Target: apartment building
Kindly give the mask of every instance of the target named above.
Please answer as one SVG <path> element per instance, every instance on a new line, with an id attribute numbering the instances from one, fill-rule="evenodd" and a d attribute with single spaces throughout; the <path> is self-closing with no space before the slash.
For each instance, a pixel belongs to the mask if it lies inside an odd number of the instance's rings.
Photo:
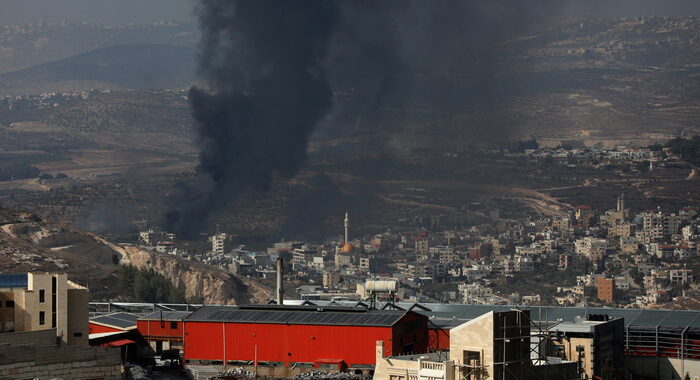
<path id="1" fill-rule="evenodd" d="M 24 274 L 0 274 L 0 333 L 33 331 L 51 329 L 55 329 L 58 342 L 70 345 L 88 346 L 88 305 L 89 293 L 88 289 L 69 280 L 66 274 L 34 273 Z"/>
<path id="2" fill-rule="evenodd" d="M 671 283 L 684 284 L 693 282 L 693 271 L 690 269 L 671 269 L 669 272 L 669 280 Z"/>
<path id="3" fill-rule="evenodd" d="M 591 237 L 587 237 L 575 241 L 575 249 L 576 253 L 586 256 L 590 261 L 598 261 L 602 260 L 606 252 L 607 248 L 607 241 L 604 239 L 599 239 Z"/>

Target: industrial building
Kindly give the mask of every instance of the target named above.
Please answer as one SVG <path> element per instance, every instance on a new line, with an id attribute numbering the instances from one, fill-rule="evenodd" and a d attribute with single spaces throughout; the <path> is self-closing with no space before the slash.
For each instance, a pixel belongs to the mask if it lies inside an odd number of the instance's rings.
<path id="1" fill-rule="evenodd" d="M 607 315 L 614 324 L 615 331 L 609 331 L 610 326 L 588 332 L 592 336 L 606 337 L 601 342 L 610 345 L 610 340 L 619 339 L 619 323 L 623 323 L 624 371 L 634 378 L 684 378 L 686 374 L 692 379 L 696 376 L 700 378 L 700 311 L 660 310 L 610 308 L 602 308 L 535 306 L 519 306 L 524 310 L 530 310 L 532 320 L 544 330 L 549 326 L 554 331 L 558 328 L 562 333 L 566 332 L 566 322 L 574 323 L 589 315 Z M 458 321 L 469 321 L 492 311 L 496 312 L 512 310 L 515 306 L 499 305 L 481 305 L 422 303 L 427 310 L 414 308 L 419 313 L 429 317 L 429 326 L 444 323 L 449 320 Z M 406 310 L 415 306 L 411 303 L 400 302 L 393 305 Z M 334 302 L 312 301 L 318 305 L 343 305 L 343 302 Z M 451 338 L 452 331 L 441 335 L 442 343 L 446 337 Z M 574 331 L 569 331 L 571 337 L 575 336 Z M 302 301 L 284 301 L 289 303 Z M 601 335 L 604 330 L 606 335 Z"/>
<path id="2" fill-rule="evenodd" d="M 138 315 L 129 313 L 120 312 L 92 317 L 89 321 L 89 331 L 90 335 L 99 334 L 121 332 L 132 330 L 137 328 Z"/>
<path id="3" fill-rule="evenodd" d="M 151 349 L 156 354 L 160 354 L 165 350 L 174 350 L 183 351 L 184 326 L 184 319 L 192 313 L 191 311 L 167 311 L 159 310 L 151 313 L 139 318 L 137 322 L 138 330 Z"/>
<path id="4" fill-rule="evenodd" d="M 546 331 L 551 332 L 549 343 L 542 354 L 549 356 L 561 357 L 567 360 L 576 362 L 578 367 L 577 371 L 579 376 L 583 378 L 624 378 L 625 359 L 624 350 L 624 319 L 620 318 L 612 319 L 605 315 L 590 315 L 585 318 L 580 318 L 573 322 L 556 322 L 546 327 Z"/>
<path id="5" fill-rule="evenodd" d="M 140 342 L 142 342 L 142 338 L 137 329 L 136 323 L 138 318 L 136 314 L 121 312 L 116 312 L 97 316 L 90 318 L 89 325 L 89 342 L 91 346 L 98 346 L 108 348 L 120 348 L 122 361 L 125 362 L 135 359 L 138 355 L 138 347 Z"/>
<path id="6" fill-rule="evenodd" d="M 371 368 L 376 359 L 377 341 L 382 341 L 381 356 L 393 362 L 402 358 L 412 362 L 441 363 L 451 360 L 447 352 L 452 350 L 455 334 L 463 334 L 477 325 L 468 323 L 492 312 L 530 311 L 530 360 L 541 357 L 575 363 L 576 378 L 584 376 L 588 378 L 618 376 L 623 372 L 632 378 L 679 378 L 700 376 L 700 311 L 680 311 L 635 309 L 478 305 L 426 303 L 419 305 L 411 303 L 378 303 L 375 307 L 394 310 L 367 310 L 368 305 L 360 302 L 285 300 L 285 306 L 223 307 L 203 307 L 204 314 L 195 313 L 184 319 L 184 354 L 191 364 L 211 364 L 223 366 L 225 352 L 226 364 L 257 363 L 262 368 L 299 368 L 315 366 L 319 368 Z M 426 350 L 422 351 L 419 343 L 414 346 L 412 356 L 409 348 L 395 347 L 396 342 L 406 342 L 406 335 L 399 326 L 403 324 L 401 319 L 390 328 L 384 323 L 377 326 L 360 326 L 361 315 L 413 315 L 425 317 L 427 333 Z M 189 311 L 193 305 L 153 304 L 112 304 L 94 303 L 94 312 L 116 308 L 146 315 L 158 309 Z M 334 323 L 330 311 L 355 318 L 348 323 Z M 383 336 L 375 339 L 377 331 L 384 331 Z M 364 347 L 356 350 L 344 346 L 358 346 Z M 311 350 L 317 356 L 303 354 Z M 351 343 L 338 346 L 338 341 Z M 482 339 L 483 335 L 478 334 L 474 339 Z M 369 350 L 373 358 L 366 357 Z"/>
<path id="7" fill-rule="evenodd" d="M 443 380 L 480 380 L 491 379 L 500 380 L 545 379 L 552 380 L 559 379 L 563 380 L 577 378 L 577 366 L 575 362 L 558 359 L 552 360 L 533 358 L 533 349 L 529 311 L 512 310 L 510 311 L 490 312 L 451 329 L 449 351 L 439 351 L 428 354 L 388 356 L 382 355 L 383 342 L 377 342 L 374 380 L 403 380 L 420 379 Z"/>
<path id="8" fill-rule="evenodd" d="M 369 310 L 365 308 L 270 305 L 233 307 L 223 306 L 204 306 L 184 319 L 184 358 L 187 363 L 238 364 L 253 362 L 257 365 L 308 367 L 335 369 L 351 368 L 371 370 L 375 363 L 375 346 L 377 341 L 385 342 L 385 356 L 427 351 L 427 316 L 410 311 L 386 310 Z"/>
<path id="9" fill-rule="evenodd" d="M 460 325 L 466 321 L 462 320 L 437 318 L 433 318 L 428 321 L 429 337 L 429 343 L 428 341 L 429 352 L 442 351 L 449 350 L 450 342 L 450 330 L 455 327 Z"/>

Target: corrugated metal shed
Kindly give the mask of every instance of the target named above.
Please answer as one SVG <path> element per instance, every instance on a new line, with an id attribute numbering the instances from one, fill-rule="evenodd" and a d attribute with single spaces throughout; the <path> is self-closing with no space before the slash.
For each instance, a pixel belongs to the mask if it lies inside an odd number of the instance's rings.
<path id="1" fill-rule="evenodd" d="M 554 321 L 575 322 L 577 317 L 584 317 L 588 314 L 596 314 L 607 315 L 614 318 L 624 318 L 625 325 L 640 326 L 681 327 L 700 328 L 700 311 L 657 310 L 635 309 L 607 308 L 561 307 L 517 306 L 462 305 L 423 304 L 432 310 L 428 312 L 420 312 L 432 316 L 444 318 L 472 319 L 481 314 L 491 311 L 509 310 L 516 307 L 531 310 L 531 318 L 536 321 Z"/>
<path id="2" fill-rule="evenodd" d="M 491 311 L 505 311 L 517 308 L 531 311 L 531 317 L 533 321 L 566 322 L 575 322 L 578 317 L 584 317 L 588 314 L 596 314 L 607 315 L 613 318 L 624 318 L 625 324 L 630 326 L 651 327 L 685 328 L 700 329 L 700 311 L 674 310 L 655 310 L 622 308 L 576 307 L 497 305 L 442 304 L 436 303 L 423 303 L 421 305 L 431 310 L 413 309 L 418 313 L 426 315 L 433 319 L 443 319 L 470 320 Z M 312 301 L 315 305 L 323 307 L 329 301 Z M 414 304 L 399 302 L 398 307 L 407 308 Z"/>
<path id="3" fill-rule="evenodd" d="M 0 288 L 27 288 L 28 284 L 28 276 L 25 272 L 24 274 L 0 274 Z"/>
<path id="4" fill-rule="evenodd" d="M 138 316 L 133 314 L 125 313 L 115 313 L 113 314 L 105 315 L 91 318 L 90 321 L 92 323 L 123 329 L 135 328 L 137 322 Z"/>
<path id="5" fill-rule="evenodd" d="M 360 309 L 340 310 L 336 308 L 329 309 L 312 307 L 308 308 L 301 308 L 297 307 L 288 309 L 282 308 L 241 308 L 226 306 L 204 306 L 188 317 L 185 321 L 212 322 L 250 323 L 276 324 L 315 325 L 364 326 L 390 327 L 400 320 L 407 312 L 403 311 L 373 310 Z"/>
<path id="6" fill-rule="evenodd" d="M 160 320 L 176 321 L 183 320 L 193 313 L 190 311 L 155 311 L 144 316 L 137 318 L 140 320 L 155 320 L 159 321 Z"/>

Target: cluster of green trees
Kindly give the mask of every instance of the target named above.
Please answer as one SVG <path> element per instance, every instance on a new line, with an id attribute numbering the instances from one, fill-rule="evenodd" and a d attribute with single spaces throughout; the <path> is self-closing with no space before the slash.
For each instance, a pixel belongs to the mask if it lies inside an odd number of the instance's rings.
<path id="1" fill-rule="evenodd" d="M 26 163 L 14 162 L 0 161 L 0 181 L 11 180 L 23 179 L 30 178 L 36 178 L 40 173 L 39 169 Z"/>
<path id="2" fill-rule="evenodd" d="M 0 181 L 26 179 L 31 178 L 50 179 L 57 178 L 55 179 L 67 178 L 67 174 L 59 173 L 54 177 L 47 173 L 41 174 L 39 169 L 32 165 L 39 163 L 63 161 L 69 159 L 68 157 L 50 153 L 23 154 L 5 153 L 0 153 Z"/>
<path id="3" fill-rule="evenodd" d="M 666 146 L 670 148 L 673 153 L 678 155 L 685 160 L 695 165 L 700 165 L 700 136 L 695 136 L 689 139 L 683 138 L 676 138 L 669 141 Z"/>
<path id="4" fill-rule="evenodd" d="M 132 298 L 137 302 L 160 303 L 186 303 L 187 301 L 185 296 L 184 289 L 174 286 L 170 280 L 151 269 L 141 269 L 128 265 L 120 266 L 117 276 L 119 284 L 122 288 L 130 289 Z"/>

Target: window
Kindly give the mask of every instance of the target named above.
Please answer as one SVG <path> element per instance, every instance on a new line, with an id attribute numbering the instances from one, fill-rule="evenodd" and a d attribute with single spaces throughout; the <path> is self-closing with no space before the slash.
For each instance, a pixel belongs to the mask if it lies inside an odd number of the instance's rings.
<path id="1" fill-rule="evenodd" d="M 52 319 L 51 324 L 52 328 L 56 328 L 57 322 L 56 310 L 57 308 L 57 297 L 56 293 L 57 285 L 57 278 L 54 276 L 52 276 L 52 280 L 51 299 L 52 303 L 51 307 L 52 315 Z"/>
<path id="2" fill-rule="evenodd" d="M 44 303 L 45 301 L 45 291 L 44 289 L 40 289 L 39 292 L 39 301 L 40 303 Z"/>
<path id="3" fill-rule="evenodd" d="M 13 300 L 8 300 L 5 302 L 5 306 L 8 308 L 14 308 L 15 304 Z"/>
<path id="4" fill-rule="evenodd" d="M 74 332 L 73 335 L 73 337 L 82 337 L 82 332 Z"/>
<path id="5" fill-rule="evenodd" d="M 173 329 L 177 329 L 178 327 L 178 322 L 176 321 L 171 321 L 170 324 L 170 328 Z"/>
<path id="6" fill-rule="evenodd" d="M 39 314 L 39 323 L 40 325 L 44 325 L 45 323 L 45 313 L 44 311 L 40 311 Z"/>
<path id="7" fill-rule="evenodd" d="M 470 351 L 464 350 L 463 353 L 463 364 L 468 366 L 471 365 L 479 365 L 480 357 L 480 353 L 477 351 Z"/>

